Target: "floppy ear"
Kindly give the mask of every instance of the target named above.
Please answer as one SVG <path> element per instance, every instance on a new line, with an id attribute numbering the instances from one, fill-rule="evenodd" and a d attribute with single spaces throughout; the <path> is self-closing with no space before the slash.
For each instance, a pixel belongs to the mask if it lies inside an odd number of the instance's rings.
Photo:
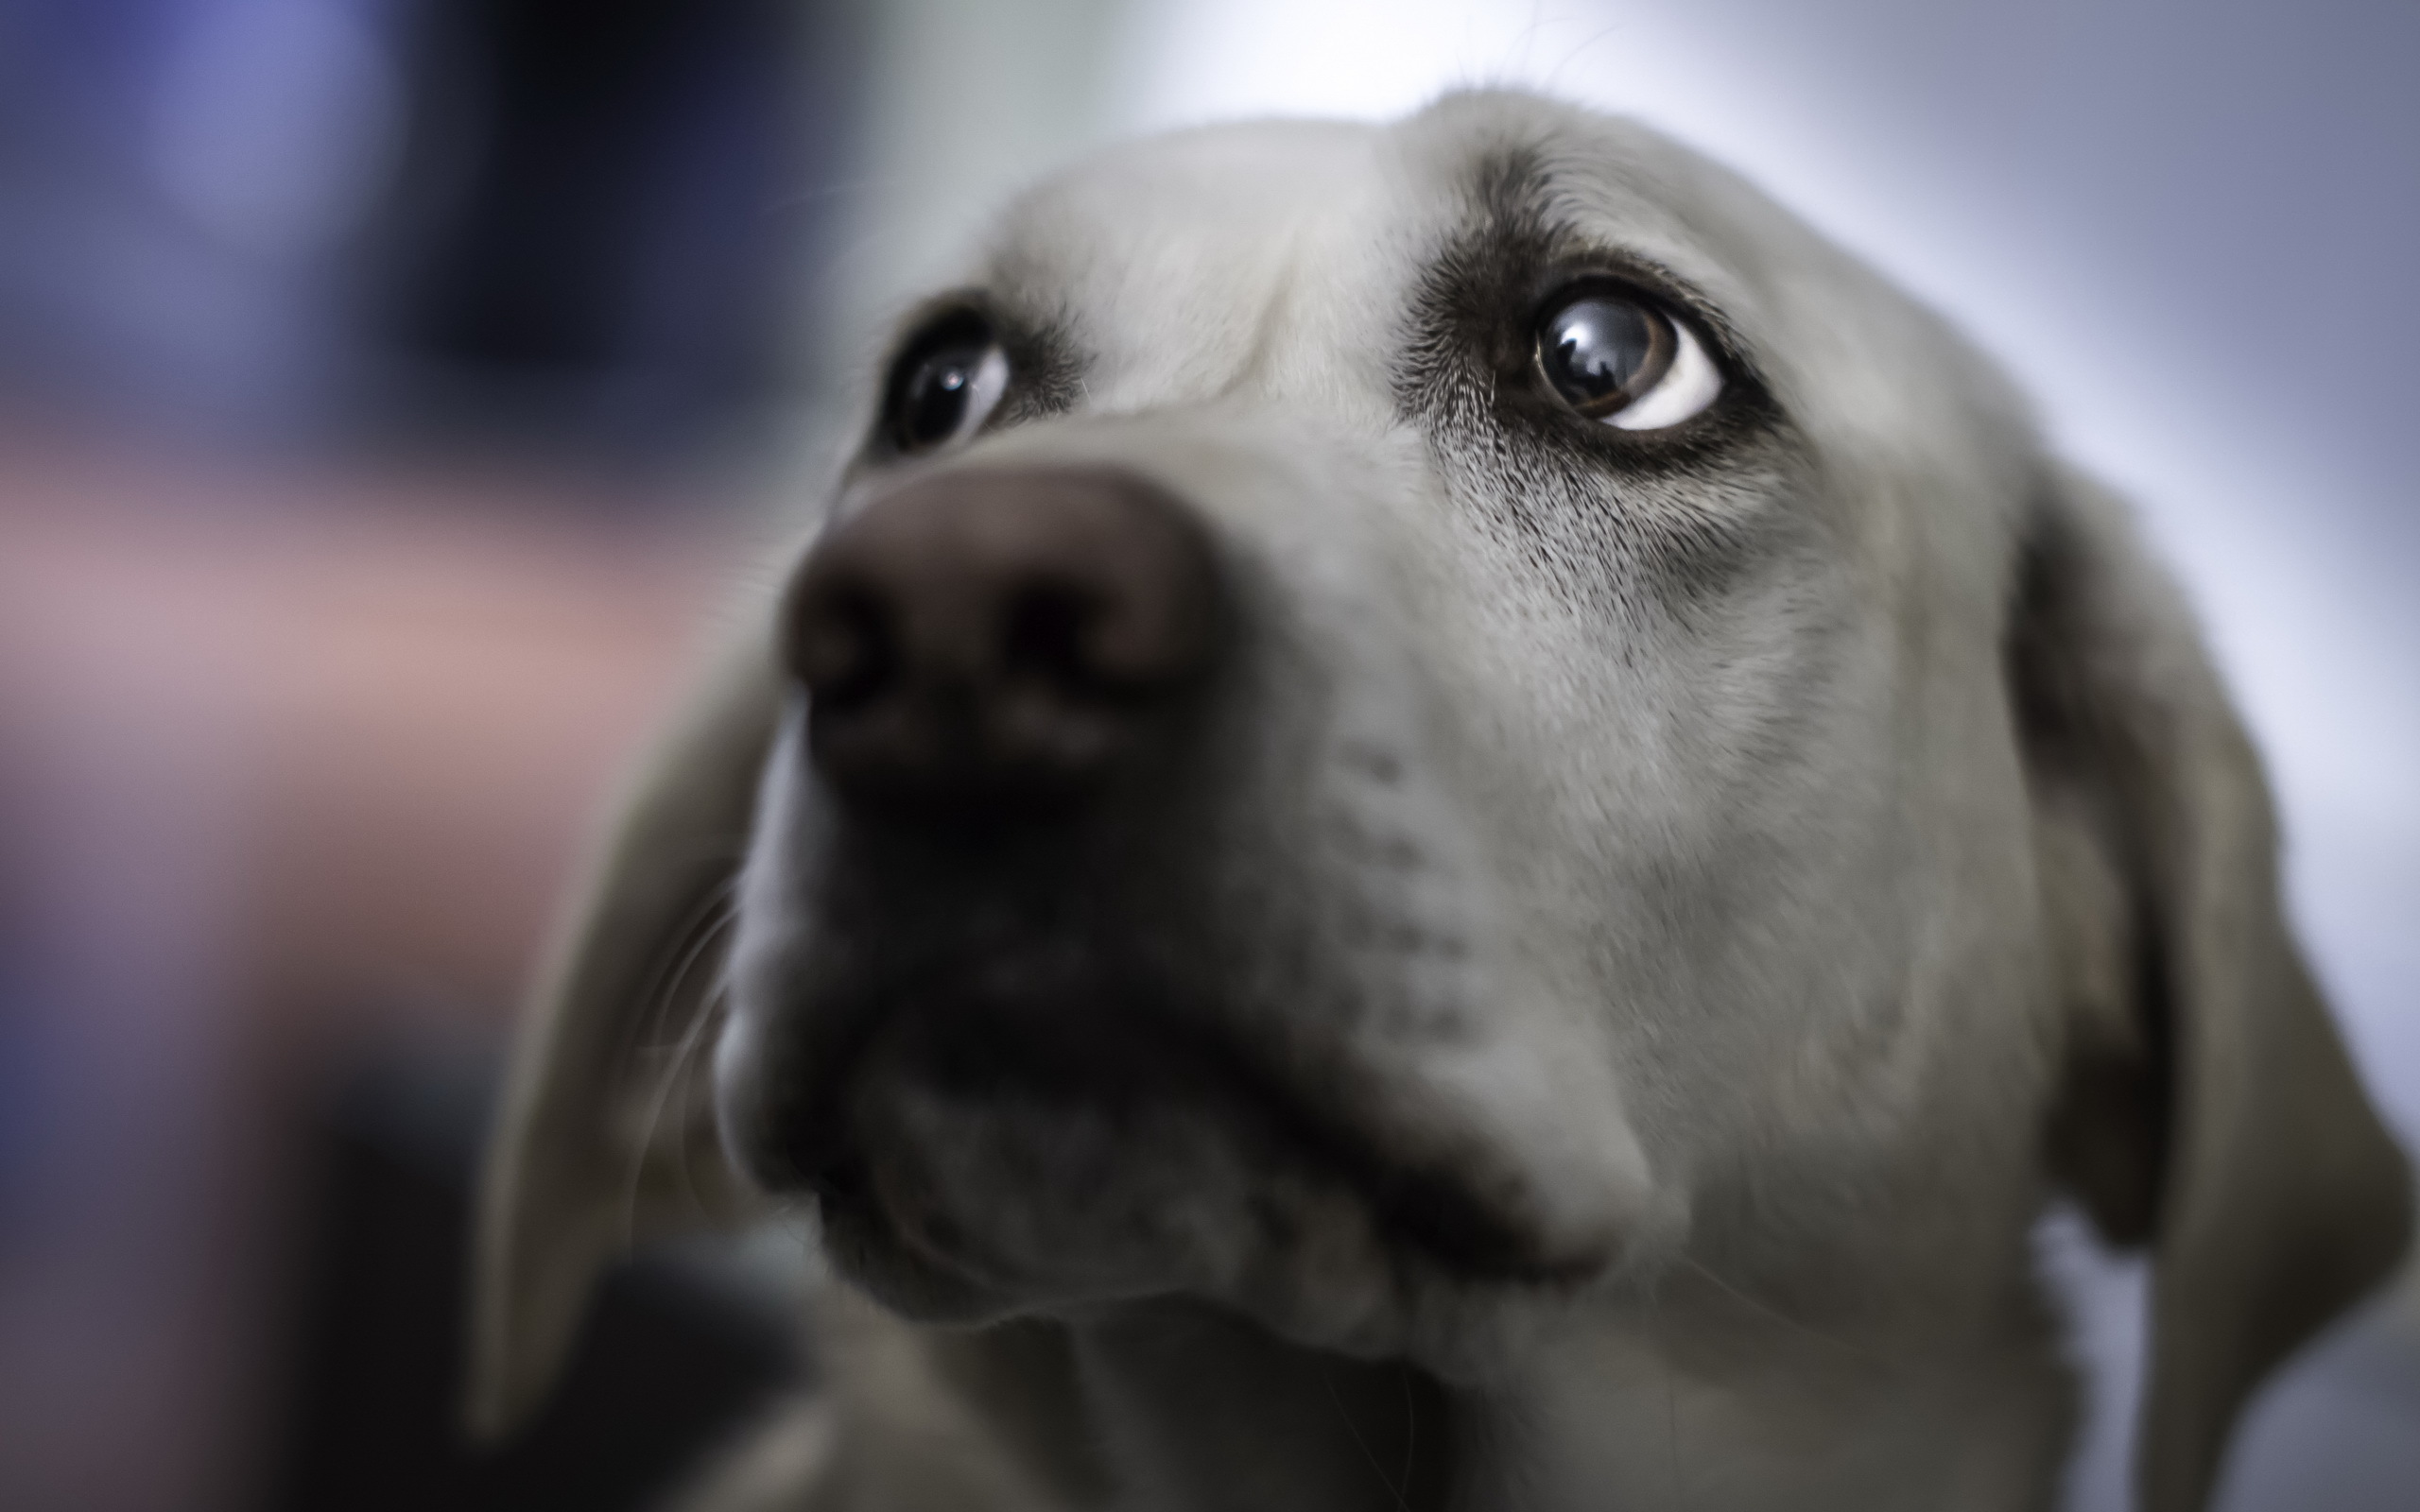
<path id="1" fill-rule="evenodd" d="M 2087 481 L 2062 475 L 2047 490 L 2030 527 L 2009 644 L 2011 683 L 2033 789 L 2045 908 L 2066 979 L 2068 1077 L 2049 1131 L 2049 1162 L 2113 1242 L 2152 1247 L 2152 1345 L 2135 1469 L 2144 1512 L 2199 1512 L 2215 1483 L 2224 1442 L 2238 1410 L 2265 1372 L 2389 1272 L 2407 1240 L 2411 1194 L 2403 1160 L 2375 1113 L 2288 930 L 2278 898 L 2275 825 L 2262 772 L 2176 587 L 2143 553 L 2121 506 Z"/>
<path id="2" fill-rule="evenodd" d="M 518 1039 L 484 1172 L 475 1244 L 467 1415 L 473 1434 L 494 1438 L 519 1423 L 543 1399 L 565 1358 L 599 1270 L 635 1240 L 741 1215 L 749 1197 L 717 1144 L 709 1076 L 721 948 L 758 781 L 776 716 L 778 683 L 766 648 L 752 643 L 723 658 L 703 690 L 648 760 L 556 949 Z"/>

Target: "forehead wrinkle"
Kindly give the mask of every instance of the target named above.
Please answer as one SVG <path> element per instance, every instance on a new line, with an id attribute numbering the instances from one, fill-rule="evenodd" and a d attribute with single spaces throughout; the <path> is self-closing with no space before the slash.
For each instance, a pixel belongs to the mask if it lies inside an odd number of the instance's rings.
<path id="1" fill-rule="evenodd" d="M 1402 197 L 1376 151 L 1378 129 L 1328 123 L 1268 123 L 1159 138 L 1107 156 L 1046 184 L 1012 208 L 989 261 L 994 281 L 1014 287 L 1020 303 L 1062 311 L 1086 361 L 1088 408 L 1125 411 L 1254 392 L 1275 397 L 1337 399 L 1369 387 L 1372 374 L 1355 371 L 1355 353 L 1374 342 L 1405 280 L 1392 266 Z"/>

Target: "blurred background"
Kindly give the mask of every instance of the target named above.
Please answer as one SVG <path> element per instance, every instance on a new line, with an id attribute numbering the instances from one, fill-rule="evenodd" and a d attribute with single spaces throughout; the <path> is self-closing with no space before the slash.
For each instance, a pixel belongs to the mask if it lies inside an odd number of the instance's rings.
<path id="1" fill-rule="evenodd" d="M 29 1510 L 636 1505 L 804 1363 L 785 1351 L 772 1292 L 727 1256 L 668 1255 L 616 1280 L 566 1393 L 537 1431 L 502 1455 L 469 1456 L 448 1435 L 463 1190 L 513 996 L 596 807 L 713 625 L 718 597 L 814 478 L 818 419 L 864 370 L 871 333 L 1005 188 L 1100 140 L 1239 113 L 1392 114 L 1455 84 L 1522 81 L 1647 118 L 1727 159 L 1960 320 L 2020 373 L 2067 452 L 2130 490 L 2195 592 L 2271 760 L 2288 820 L 2293 907 L 2375 1090 L 2407 1136 L 2420 1135 L 2420 471 L 2409 436 L 2420 404 L 2420 9 L 2404 1 L 1346 0 L 0 0 L 0 1505 Z M 2420 1505 L 2420 1307 L 2409 1286 L 2311 1350 L 2259 1404 L 2230 1475 L 2228 1509 Z M 2072 1293 L 2099 1406 L 2073 1475 L 2076 1507 L 2116 1508 L 2142 1277 L 2053 1222 L 2045 1261 Z"/>

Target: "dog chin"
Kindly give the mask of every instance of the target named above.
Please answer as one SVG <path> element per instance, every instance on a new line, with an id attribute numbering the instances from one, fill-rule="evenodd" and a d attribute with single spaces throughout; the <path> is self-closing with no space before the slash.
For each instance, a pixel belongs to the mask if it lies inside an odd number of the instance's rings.
<path id="1" fill-rule="evenodd" d="M 1376 1324 L 1394 1305 L 1389 1250 L 1365 1200 L 1295 1152 L 1278 1148 L 1247 1118 L 1184 1106 L 1131 1116 L 1130 1110 L 1052 1103 L 1016 1092 L 973 1102 L 932 1088 L 869 1076 L 857 1088 L 865 1153 L 826 1176 L 819 1190 L 827 1250 L 843 1271 L 904 1313 L 936 1320 L 1060 1310 L 1171 1293 L 1201 1297 L 1325 1329 Z"/>
<path id="2" fill-rule="evenodd" d="M 844 1014 L 827 1002 L 827 1014 L 867 1026 L 849 1047 L 827 1044 L 812 1076 L 793 1056 L 752 1067 L 789 1091 L 756 1126 L 781 1130 L 782 1154 L 753 1162 L 773 1185 L 816 1198 L 827 1254 L 841 1273 L 899 1312 L 925 1320 L 967 1322 L 1181 1293 L 1231 1305 L 1300 1340 L 1363 1352 L 1394 1352 L 1427 1297 L 1543 1279 L 1524 1267 L 1528 1245 L 1459 1173 L 1397 1166 L 1334 1097 L 1316 1103 L 1208 1012 L 1173 1004 L 1137 985 L 1039 969 L 1028 960 Z"/>
<path id="3" fill-rule="evenodd" d="M 1369 1205 L 1336 1166 L 1336 1137 L 1238 1048 L 1135 989 L 1053 978 L 1045 991 L 1020 972 L 1011 982 L 963 983 L 890 1005 L 822 1100 L 828 1112 L 793 1152 L 793 1161 L 825 1208 L 827 1228 L 844 1249 L 892 1248 L 982 1293 L 1028 1300 L 1094 1298 L 1180 1290 L 1235 1296 L 1270 1284 L 1271 1270 L 1366 1271 L 1379 1254 Z"/>

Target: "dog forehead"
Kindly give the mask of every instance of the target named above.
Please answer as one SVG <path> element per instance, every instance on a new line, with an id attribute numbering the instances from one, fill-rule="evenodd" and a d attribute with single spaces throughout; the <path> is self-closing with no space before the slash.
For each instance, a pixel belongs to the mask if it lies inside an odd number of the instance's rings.
<path id="1" fill-rule="evenodd" d="M 1008 301 L 1063 326 L 1085 356 L 1087 406 L 1105 413 L 1219 397 L 1250 387 L 1266 394 L 1354 394 L 1383 402 L 1387 376 L 1376 362 L 1417 269 L 1418 226 L 1436 215 L 1439 185 L 1408 183 L 1387 147 L 1386 129 L 1351 123 L 1293 121 L 1206 128 L 1144 141 L 1102 154 L 1045 183 L 1011 206 L 991 246 L 983 281 Z"/>
<path id="2" fill-rule="evenodd" d="M 1690 281 L 1745 328 L 1760 324 L 1759 261 L 1799 229 L 1786 212 L 1697 154 L 1638 124 L 1518 93 L 1465 92 L 1392 125 L 1278 120 L 1197 129 L 1130 144 L 1080 163 L 1014 201 L 985 246 L 976 279 L 1010 303 L 1065 332 L 1085 355 L 1088 405 L 1108 412 L 1218 396 L 1250 386 L 1272 396 L 1384 395 L 1392 381 L 1387 362 L 1438 258 L 1450 249 L 1546 223 L 1573 242 L 1628 254 Z"/>
<path id="3" fill-rule="evenodd" d="M 1521 281 L 1547 273 L 1539 259 L 1659 268 L 1694 293 L 1806 441 L 1845 475 L 1989 473 L 2005 485 L 2033 449 L 2029 413 L 2001 375 L 1934 316 L 1738 174 L 1639 122 L 1515 91 L 1456 93 L 1394 124 L 1275 121 L 1192 129 L 1115 147 L 1071 167 L 1013 201 L 979 250 L 972 281 L 1075 351 L 1085 411 L 1113 416 L 1236 398 L 1369 435 L 1400 424 L 1401 359 L 1444 289 L 1437 271 L 1454 259 Z"/>

